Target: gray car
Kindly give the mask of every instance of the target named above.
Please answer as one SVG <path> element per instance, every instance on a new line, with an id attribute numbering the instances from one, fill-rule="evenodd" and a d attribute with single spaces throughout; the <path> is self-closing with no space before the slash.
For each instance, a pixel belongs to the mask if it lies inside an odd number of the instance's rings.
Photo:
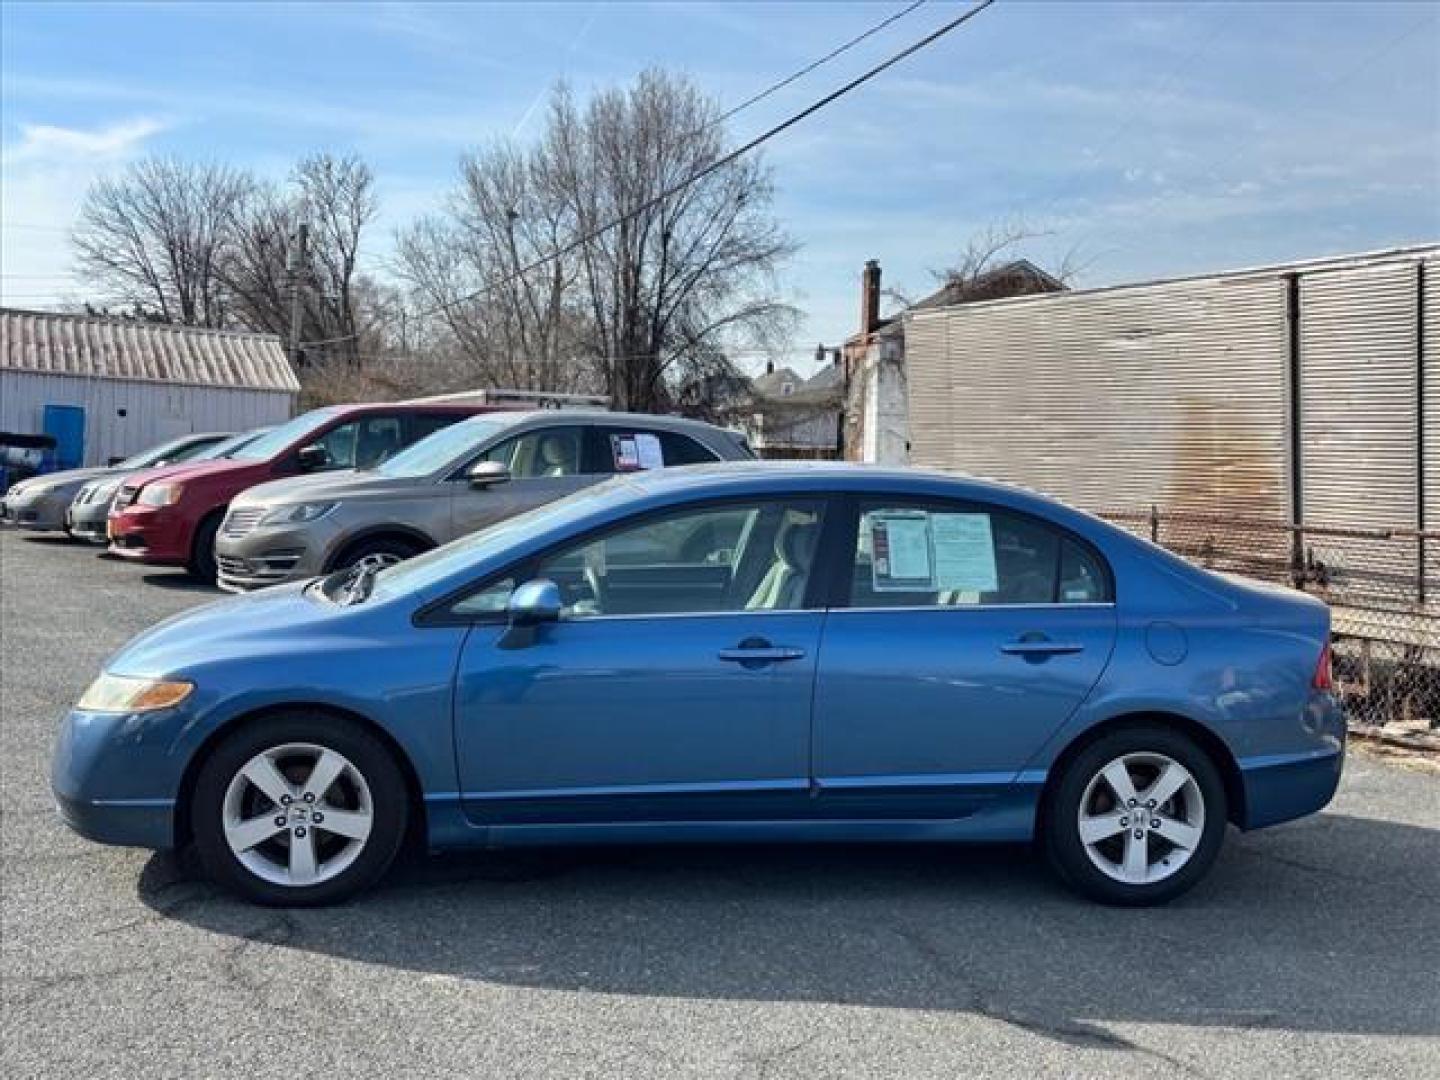
<path id="1" fill-rule="evenodd" d="M 125 479 L 144 467 L 115 466 L 99 477 L 84 484 L 75 495 L 65 516 L 68 529 L 74 537 L 97 543 L 108 543 L 107 526 L 110 507 L 115 495 Z M 173 463 L 206 461 L 226 458 L 272 429 L 265 427 L 227 437 L 207 446 L 193 455 L 154 463 L 156 466 Z"/>
<path id="2" fill-rule="evenodd" d="M 755 457 L 742 435 L 698 421 L 661 416 L 570 410 L 492 413 L 463 421 L 433 434 L 372 469 L 289 478 L 258 485 L 234 498 L 215 545 L 219 586 L 230 591 L 244 591 L 308 577 L 359 564 L 387 565 L 623 472 Z"/>
<path id="3" fill-rule="evenodd" d="M 11 486 L 0 503 L 0 521 L 26 529 L 40 531 L 68 531 L 67 512 L 78 492 L 87 482 L 157 466 L 191 460 L 215 444 L 230 437 L 230 433 L 193 433 L 165 442 L 112 465 L 42 474 Z"/>

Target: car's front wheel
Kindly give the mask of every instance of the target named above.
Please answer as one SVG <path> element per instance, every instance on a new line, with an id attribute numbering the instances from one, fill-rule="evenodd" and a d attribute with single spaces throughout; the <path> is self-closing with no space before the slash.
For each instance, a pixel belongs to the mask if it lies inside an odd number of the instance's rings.
<path id="1" fill-rule="evenodd" d="M 191 809 L 192 833 L 201 862 L 212 877 L 250 901 L 276 906 L 314 906 L 339 902 L 376 883 L 393 861 L 405 835 L 408 805 L 405 781 L 388 747 L 357 723 L 330 715 L 297 713 L 270 716 L 246 725 L 222 741 L 203 764 L 195 786 Z"/>
<path id="2" fill-rule="evenodd" d="M 1097 739 L 1070 761 L 1046 800 L 1042 840 L 1048 857 L 1062 878 L 1083 894 L 1106 903 L 1135 906 L 1164 903 L 1184 893 L 1203 877 L 1215 860 L 1223 841 L 1227 818 L 1224 783 L 1214 762 L 1194 741 L 1169 728 L 1147 725 L 1120 729 Z"/>

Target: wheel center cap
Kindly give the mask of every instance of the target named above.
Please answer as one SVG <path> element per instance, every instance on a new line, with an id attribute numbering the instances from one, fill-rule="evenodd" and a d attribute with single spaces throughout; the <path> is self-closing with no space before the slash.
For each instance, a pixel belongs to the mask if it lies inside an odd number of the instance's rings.
<path id="1" fill-rule="evenodd" d="M 309 819 L 309 807 L 303 804 L 296 803 L 291 805 L 289 809 L 288 815 L 291 821 L 298 824 L 307 822 Z"/>

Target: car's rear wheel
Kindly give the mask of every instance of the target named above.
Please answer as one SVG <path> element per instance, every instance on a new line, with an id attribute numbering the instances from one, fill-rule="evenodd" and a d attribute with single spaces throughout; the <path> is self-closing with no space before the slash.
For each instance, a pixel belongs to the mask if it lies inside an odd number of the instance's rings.
<path id="1" fill-rule="evenodd" d="M 1180 733 L 1164 727 L 1147 725 L 1116 730 L 1086 747 L 1070 762 L 1049 794 L 1044 810 L 1043 843 L 1052 865 L 1073 888 L 1104 903 L 1135 906 L 1164 903 L 1184 893 L 1203 877 L 1215 860 L 1223 841 L 1227 817 L 1224 784 L 1216 765 L 1202 748 Z"/>
<path id="2" fill-rule="evenodd" d="M 272 716 L 244 726 L 217 746 L 203 765 L 195 787 L 190 816 L 196 849 L 209 875 L 254 903 L 282 906 L 313 906 L 341 902 L 375 883 L 393 862 L 405 834 L 409 805 L 404 778 L 389 749 L 359 724 L 335 716 L 298 713 Z"/>

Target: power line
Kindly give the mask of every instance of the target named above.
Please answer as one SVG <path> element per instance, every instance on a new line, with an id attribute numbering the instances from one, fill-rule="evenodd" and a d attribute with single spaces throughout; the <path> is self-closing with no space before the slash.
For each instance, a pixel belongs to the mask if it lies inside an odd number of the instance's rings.
<path id="1" fill-rule="evenodd" d="M 489 285 L 457 298 L 421 311 L 416 318 L 425 318 L 478 298 L 588 244 L 596 238 L 636 217 L 736 160 L 827 106 L 965 23 L 993 4 L 996 0 L 980 0 L 975 5 L 944 25 L 746 143 L 649 199 L 639 206 Z"/>
<path id="2" fill-rule="evenodd" d="M 928 0 L 915 0 L 910 4 L 809 64 L 724 112 L 709 124 L 706 129 L 724 122 L 749 107 L 761 101 L 834 59 L 908 15 L 924 4 Z"/>

